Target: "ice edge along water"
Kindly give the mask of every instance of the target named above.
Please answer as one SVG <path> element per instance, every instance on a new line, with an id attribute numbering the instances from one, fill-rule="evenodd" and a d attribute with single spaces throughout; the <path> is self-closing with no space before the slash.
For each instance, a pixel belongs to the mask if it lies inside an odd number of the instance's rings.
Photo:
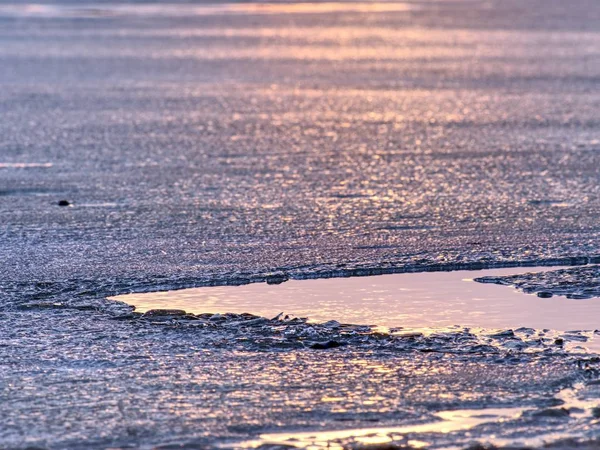
<path id="1" fill-rule="evenodd" d="M 523 327 L 561 331 L 574 330 L 594 330 L 600 327 L 595 318 L 600 316 L 600 300 L 575 301 L 564 297 L 542 298 L 522 293 L 510 288 L 472 282 L 474 278 L 486 275 L 493 276 L 555 271 L 558 267 L 529 267 L 467 271 L 412 273 L 379 276 L 301 280 L 291 280 L 281 284 L 255 283 L 242 286 L 225 286 L 205 287 L 173 291 L 123 295 L 112 298 L 135 306 L 136 310 L 143 313 L 151 309 L 179 309 L 194 313 L 249 313 L 271 317 L 282 311 L 292 316 L 306 317 L 315 322 L 325 322 L 333 319 L 343 323 L 376 325 L 391 328 L 442 328 L 452 326 L 464 326 L 488 329 L 502 329 Z"/>

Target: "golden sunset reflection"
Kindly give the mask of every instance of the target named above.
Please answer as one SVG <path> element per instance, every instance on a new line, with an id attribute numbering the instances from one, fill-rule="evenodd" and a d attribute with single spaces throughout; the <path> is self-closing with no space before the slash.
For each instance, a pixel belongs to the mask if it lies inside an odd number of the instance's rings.
<path id="1" fill-rule="evenodd" d="M 249 441 L 240 444 L 245 448 L 254 448 L 264 444 L 285 445 L 300 448 L 323 449 L 336 449 L 341 450 L 345 447 L 339 442 L 350 439 L 355 443 L 366 444 L 386 444 L 407 434 L 428 433 L 440 433 L 445 434 L 460 430 L 467 430 L 484 423 L 509 421 L 519 418 L 527 408 L 488 408 L 490 409 L 468 410 L 442 411 L 435 414 L 438 420 L 429 423 L 397 427 L 390 427 L 340 430 L 335 431 L 286 433 L 261 435 L 259 440 Z M 427 446 L 428 442 L 414 440 L 415 448 Z"/>
<path id="2" fill-rule="evenodd" d="M 325 322 L 332 319 L 342 323 L 370 325 L 373 332 L 389 333 L 406 337 L 432 334 L 454 326 L 466 326 L 478 329 L 497 329 L 530 326 L 540 329 L 564 330 L 575 329 L 595 329 L 595 319 L 600 313 L 600 301 L 593 299 L 583 302 L 574 302 L 563 297 L 544 299 L 505 287 L 475 282 L 471 279 L 478 276 L 522 273 L 553 270 L 553 267 L 530 269 L 524 268 L 494 269 L 487 271 L 467 271 L 387 275 L 377 277 L 339 278 L 312 280 L 291 280 L 279 285 L 260 283 L 238 286 L 205 287 L 178 291 L 125 295 L 114 298 L 135 306 L 137 311 L 142 313 L 152 309 L 180 309 L 193 313 L 250 313 L 272 318 L 282 311 L 292 316 L 308 318 L 310 322 Z M 378 199 L 374 201 L 383 203 L 387 200 Z M 329 207 L 325 198 L 323 206 Z M 331 215 L 332 227 L 335 215 Z"/>
<path id="3" fill-rule="evenodd" d="M 231 4 L 226 6 L 228 10 L 249 13 L 270 13 L 277 14 L 312 13 L 317 14 L 321 13 L 348 12 L 373 13 L 402 12 L 414 9 L 418 9 L 418 5 L 401 2 L 382 1 L 380 2 L 351 2 L 347 3 L 335 2 L 331 2 L 283 3 L 253 3 Z"/>
<path id="4" fill-rule="evenodd" d="M 407 2 L 361 2 L 339 3 L 334 2 L 312 3 L 210 3 L 204 4 L 168 3 L 157 3 L 153 4 L 143 3 L 115 3 L 106 5 L 96 4 L 89 6 L 84 6 L 57 4 L 36 4 L 32 3 L 0 5 L 0 13 L 10 15 L 30 17 L 58 17 L 66 15 L 72 17 L 134 16 L 149 16 L 176 17 L 239 14 L 325 14 L 341 12 L 368 13 L 404 12 L 413 9 L 418 9 L 418 6 Z"/>

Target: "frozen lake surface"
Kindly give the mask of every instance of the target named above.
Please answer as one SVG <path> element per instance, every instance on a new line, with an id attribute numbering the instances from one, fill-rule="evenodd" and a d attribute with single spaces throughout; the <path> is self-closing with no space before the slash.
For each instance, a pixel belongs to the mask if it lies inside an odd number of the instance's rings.
<path id="1" fill-rule="evenodd" d="M 481 268 L 506 263 L 552 261 L 563 264 L 597 257 L 600 227 L 598 108 L 600 104 L 599 9 L 595 2 L 548 0 L 459 1 L 439 2 L 229 4 L 138 2 L 0 2 L 0 214 L 2 218 L 1 274 L 4 282 L 55 281 L 87 284 L 108 291 L 115 280 L 137 290 L 151 284 L 190 285 L 261 276 L 281 269 L 298 277 L 437 268 Z M 67 209 L 56 206 L 63 198 L 72 204 Z"/>
<path id="2" fill-rule="evenodd" d="M 600 2 L 587 0 L 480 0 L 384 2 L 258 3 L 47 1 L 0 3 L 0 448 L 232 448 L 288 439 L 290 433 L 327 444 L 356 448 L 352 430 L 379 430 L 403 431 L 393 440 L 439 448 L 482 442 L 515 443 L 572 436 L 593 442 L 598 436 L 594 407 L 600 402 L 598 357 L 585 351 L 594 334 L 533 329 L 551 319 L 550 309 L 526 317 L 522 305 L 550 305 L 575 323 L 597 300 L 539 299 L 511 293 L 512 288 L 463 282 L 448 272 L 448 285 L 523 298 L 518 310 L 490 309 L 489 315 L 465 314 L 461 319 L 480 326 L 449 328 L 425 334 L 387 333 L 361 324 L 385 318 L 365 309 L 344 308 L 338 299 L 320 300 L 322 323 L 260 317 L 253 303 L 249 314 L 136 315 L 129 305 L 106 298 L 123 294 L 264 281 L 273 277 L 308 278 L 527 265 L 570 265 L 600 261 L 600 30 Z M 595 268 L 530 279 L 501 279 L 505 284 L 586 296 L 600 292 L 600 275 Z M 463 307 L 452 293 L 450 308 L 428 314 L 413 306 L 414 326 L 448 320 Z M 337 326 L 329 321 L 346 316 L 359 323 Z M 291 281 L 268 289 L 289 289 L 304 281 Z M 305 283 L 367 282 L 345 278 Z M 487 318 L 494 321 L 501 330 L 480 327 Z M 240 289 L 265 289 L 257 283 Z"/>

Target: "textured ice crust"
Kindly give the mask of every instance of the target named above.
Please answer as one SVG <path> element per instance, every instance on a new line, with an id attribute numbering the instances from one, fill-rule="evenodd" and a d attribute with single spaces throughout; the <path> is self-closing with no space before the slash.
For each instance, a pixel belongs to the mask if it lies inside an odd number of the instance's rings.
<path id="1" fill-rule="evenodd" d="M 419 332 L 401 329 L 382 330 L 373 326 L 332 322 L 315 324 L 291 317 L 260 318 L 249 314 L 190 314 L 175 310 L 136 313 L 130 305 L 105 299 L 106 295 L 146 288 L 142 285 L 107 279 L 103 285 L 92 282 L 3 283 L 0 301 L 0 406 L 0 444 L 5 447 L 18 449 L 33 445 L 45 448 L 100 448 L 133 446 L 167 448 L 238 448 L 238 444 L 266 433 L 387 427 L 434 422 L 437 411 L 502 407 L 530 408 L 518 418 L 446 434 L 414 433 L 395 438 L 399 446 L 413 439 L 429 442 L 433 448 L 449 445 L 468 446 L 475 442 L 490 442 L 490 436 L 501 436 L 509 442 L 536 438 L 553 430 L 549 441 L 569 436 L 584 439 L 594 439 L 594 406 L 600 405 L 598 386 L 600 359 L 583 350 L 591 332 L 556 333 L 526 328 L 511 330 L 450 329 Z M 559 390 L 583 382 L 576 395 L 590 402 L 583 416 L 555 396 Z M 337 442 L 347 448 L 362 448 L 350 438 Z M 277 283 L 286 277 L 281 273 L 271 273 L 266 279 Z M 234 278 L 232 285 L 250 281 L 246 278 Z"/>
<path id="2" fill-rule="evenodd" d="M 490 276 L 475 278 L 475 281 L 483 283 L 491 283 L 516 287 L 526 293 L 535 293 L 541 297 L 550 297 L 553 295 L 560 295 L 572 299 L 586 299 L 594 297 L 600 297 L 600 266 L 596 265 L 571 268 L 553 271 L 529 273 L 509 276 Z"/>
<path id="3" fill-rule="evenodd" d="M 581 417 L 555 398 L 559 389 L 582 382 L 577 394 L 594 404 L 598 399 L 598 359 L 577 348 L 588 338 L 584 332 L 560 336 L 534 330 L 444 330 L 425 336 L 398 330 L 388 335 L 372 328 L 246 316 L 136 315 L 129 306 L 105 300 L 108 295 L 218 284 L 235 284 L 283 279 L 510 266 L 599 263 L 600 227 L 598 112 L 600 71 L 599 2 L 584 0 L 460 0 L 449 2 L 416 1 L 406 10 L 380 12 L 338 11 L 332 14 L 168 15 L 111 11 L 111 3 L 72 1 L 67 9 L 38 6 L 0 9 L 0 448 L 165 448 L 229 446 L 265 433 L 391 426 L 427 422 L 440 410 L 507 406 L 533 408 L 519 419 L 446 435 L 417 436 L 436 447 L 451 443 L 461 447 L 496 436 L 517 439 L 549 431 L 584 439 L 599 437 L 593 411 Z"/>
<path id="4" fill-rule="evenodd" d="M 333 321 L 314 325 L 302 319 L 285 317 L 263 318 L 245 314 L 190 314 L 173 309 L 137 314 L 127 305 L 78 292 L 54 292 L 50 299 L 35 293 L 15 301 L 8 295 L 1 300 L 0 329 L 0 443 L 3 447 L 92 448 L 136 446 L 166 448 L 210 448 L 220 445 L 236 449 L 238 443 L 265 433 L 394 426 L 434 421 L 437 410 L 501 407 L 532 408 L 518 419 L 484 425 L 468 432 L 416 434 L 397 439 L 400 445 L 415 437 L 431 443 L 433 448 L 449 444 L 467 446 L 476 441 L 486 442 L 492 434 L 518 440 L 546 433 L 549 427 L 560 436 L 593 437 L 593 411 L 581 419 L 555 396 L 560 389 L 582 382 L 587 385 L 577 395 L 600 400 L 596 382 L 600 367 L 599 359 L 576 348 L 586 342 L 585 332 L 561 336 L 525 328 L 516 330 L 472 330 L 458 328 L 422 333 L 399 329 L 384 331 L 365 325 L 346 325 Z M 348 439 L 341 443 L 352 449 L 359 445 Z"/>

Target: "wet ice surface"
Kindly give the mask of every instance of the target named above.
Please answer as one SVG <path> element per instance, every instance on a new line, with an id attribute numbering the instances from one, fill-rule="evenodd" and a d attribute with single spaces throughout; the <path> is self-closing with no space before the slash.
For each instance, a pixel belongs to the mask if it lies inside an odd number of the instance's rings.
<path id="1" fill-rule="evenodd" d="M 351 428 L 350 436 L 365 434 L 364 429 L 381 429 L 380 442 L 392 428 L 396 442 L 421 441 L 435 448 L 450 444 L 464 447 L 473 440 L 494 441 L 499 435 L 508 442 L 534 441 L 551 430 L 554 437 L 594 437 L 594 408 L 600 401 L 596 386 L 598 357 L 571 350 L 552 333 L 525 329 L 497 333 L 464 329 L 444 330 L 427 335 L 399 333 L 383 334 L 370 327 L 332 323 L 318 324 L 282 317 L 269 319 L 249 315 L 160 313 L 132 314 L 126 304 L 87 299 L 67 293 L 62 300 L 54 295 L 52 303 L 34 296 L 23 303 L 9 300 L 3 307 L 2 320 L 0 415 L 3 425 L 0 436 L 3 445 L 12 449 L 32 445 L 87 448 L 188 444 L 191 448 L 232 447 L 275 440 L 273 436 L 338 430 L 331 439 L 345 445 L 360 442 L 339 432 Z M 486 418 L 478 428 L 460 427 L 432 423 L 466 415 L 466 421 Z M 588 402 L 574 406 L 559 393 L 575 385 L 574 396 Z M 454 429 L 451 433 L 438 432 L 442 429 Z"/>
<path id="2" fill-rule="evenodd" d="M 102 2 L 41 2 L 43 6 L 3 3 L 0 9 L 0 307 L 0 447 L 16 448 L 28 446 L 95 448 L 190 442 L 201 448 L 238 443 L 281 432 L 403 427 L 432 422 L 441 411 L 492 408 L 534 408 L 516 421 L 491 422 L 469 430 L 416 438 L 436 446 L 502 437 L 524 439 L 552 429 L 559 435 L 595 437 L 592 414 L 552 412 L 559 390 L 583 382 L 576 395 L 597 402 L 596 359 L 567 345 L 569 340 L 528 330 L 500 333 L 453 330 L 430 336 L 389 336 L 358 328 L 334 328 L 286 321 L 239 323 L 253 316 L 142 318 L 104 298 L 123 293 L 264 280 L 274 275 L 309 278 L 452 268 L 479 268 L 537 262 L 571 264 L 598 260 L 598 198 L 599 4 L 591 1 L 460 1 L 452 2 L 404 2 L 383 11 L 374 6 L 311 6 L 227 7 L 153 5 L 118 7 Z M 334 341 L 341 347 L 318 349 Z M 57 206 L 64 198 L 72 207 Z"/>
<path id="3" fill-rule="evenodd" d="M 349 332 L 386 333 L 390 339 L 429 339 L 426 350 L 414 342 L 406 348 L 437 352 L 454 351 L 438 340 L 441 336 L 450 337 L 465 345 L 465 336 L 477 337 L 479 349 L 498 347 L 510 351 L 522 351 L 529 354 L 549 350 L 545 345 L 557 345 L 572 353 L 598 352 L 597 334 L 599 305 L 594 302 L 574 302 L 570 299 L 540 298 L 473 282 L 467 275 L 477 280 L 554 279 L 566 273 L 582 273 L 594 271 L 598 267 L 501 269 L 485 271 L 392 275 L 377 277 L 320 280 L 286 281 L 284 277 L 271 277 L 270 283 L 241 286 L 210 287 L 144 294 L 129 294 L 114 298 L 135 306 L 137 314 L 148 320 L 169 319 L 225 321 L 220 311 L 255 311 L 270 317 L 280 308 L 297 316 L 310 316 L 317 322 L 337 318 L 323 324 L 327 328 Z M 278 433 L 262 433 L 259 438 L 237 442 L 235 446 L 250 448 L 266 445 L 285 445 L 298 447 L 325 448 L 383 444 L 393 442 L 419 447 L 450 445 L 461 448 L 461 441 L 455 434 L 465 433 L 468 437 L 471 429 L 505 425 L 501 436 L 484 434 L 480 437 L 497 445 L 519 445 L 536 446 L 581 434 L 563 430 L 555 431 L 552 426 L 539 424 L 523 433 L 532 417 L 567 417 L 588 423 L 596 414 L 596 399 L 585 399 L 585 386 L 580 384 L 573 388 L 562 389 L 553 399 L 559 407 L 536 411 L 527 406 L 496 408 L 479 405 L 478 409 L 437 410 L 429 421 L 405 426 L 327 429 L 323 431 L 295 431 Z M 349 344 L 340 336 L 349 336 L 343 332 L 334 339 L 303 342 L 305 346 L 318 350 L 343 347 Z M 236 316 L 233 323 L 263 326 L 270 322 L 264 318 L 246 317 L 242 322 Z M 336 397 L 326 396 L 321 401 L 344 404 L 347 400 L 344 394 Z M 586 330 L 561 333 L 549 330 L 539 331 L 521 326 L 526 322 L 533 327 L 557 330 Z M 289 330 L 283 333 L 289 339 L 308 335 Z M 452 434 L 451 439 L 427 439 L 422 436 Z M 381 326 L 357 326 L 343 324 L 361 321 Z M 279 314 L 277 320 L 284 317 L 284 322 L 300 320 Z M 501 437 L 516 424 L 520 431 L 508 431 L 509 438 Z M 451 325 L 456 323 L 477 327 L 468 329 Z M 377 395 L 366 403 L 376 403 L 382 398 Z"/>
<path id="4" fill-rule="evenodd" d="M 308 439 L 321 445 L 355 447 L 370 442 L 424 443 L 430 448 L 465 447 L 472 441 L 535 444 L 567 437 L 595 438 L 597 407 L 600 403 L 598 357 L 583 350 L 593 333 L 581 332 L 558 333 L 527 328 L 500 330 L 456 328 L 411 332 L 401 329 L 382 334 L 381 328 L 332 322 L 316 324 L 289 317 L 263 318 L 247 314 L 188 314 L 176 311 L 136 313 L 126 304 L 104 299 L 90 291 L 39 284 L 36 289 L 4 290 L 1 315 L 0 412 L 2 445 L 12 448 L 36 445 L 52 448 L 168 447 L 186 444 L 191 448 L 236 448 L 285 441 L 287 445 L 307 446 Z M 300 441 L 288 441 L 292 434 Z"/>

